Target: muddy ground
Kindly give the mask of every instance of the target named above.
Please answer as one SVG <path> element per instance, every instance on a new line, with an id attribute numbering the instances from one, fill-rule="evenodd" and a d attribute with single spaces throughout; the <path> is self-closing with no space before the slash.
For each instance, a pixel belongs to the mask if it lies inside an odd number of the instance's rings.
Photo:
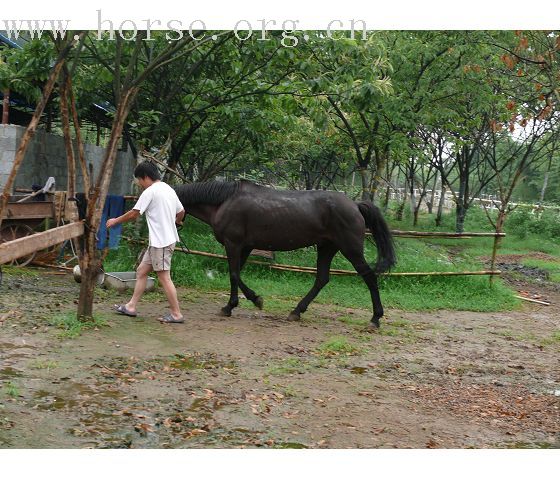
<path id="1" fill-rule="evenodd" d="M 0 292 L 0 448 L 193 448 L 197 447 L 326 448 L 531 448 L 560 448 L 560 292 L 543 284 L 525 284 L 524 291 L 536 290 L 551 306 L 524 304 L 519 311 L 501 313 L 388 311 L 379 334 L 364 330 L 370 316 L 368 311 L 313 304 L 299 323 L 285 321 L 291 303 L 276 302 L 260 312 L 245 300 L 228 320 L 216 315 L 226 295 L 179 289 L 187 320 L 183 325 L 160 325 L 155 319 L 167 306 L 161 293 L 149 293 L 136 320 L 111 313 L 111 304 L 126 300 L 128 295 L 100 290 L 95 310 L 108 321 L 108 325 L 84 331 L 77 338 L 67 338 L 55 324 L 60 313 L 74 310 L 78 287 L 70 275 L 30 268 L 22 273 L 4 274 Z"/>

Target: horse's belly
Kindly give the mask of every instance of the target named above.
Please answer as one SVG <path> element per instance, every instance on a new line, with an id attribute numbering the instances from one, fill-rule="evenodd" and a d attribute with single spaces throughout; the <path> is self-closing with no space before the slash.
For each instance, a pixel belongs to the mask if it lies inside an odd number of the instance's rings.
<path id="1" fill-rule="evenodd" d="M 276 251 L 288 251 L 313 245 L 320 243 L 327 238 L 318 232 L 309 232 L 271 231 L 261 230 L 248 236 L 247 241 L 256 248 L 265 250 Z"/>

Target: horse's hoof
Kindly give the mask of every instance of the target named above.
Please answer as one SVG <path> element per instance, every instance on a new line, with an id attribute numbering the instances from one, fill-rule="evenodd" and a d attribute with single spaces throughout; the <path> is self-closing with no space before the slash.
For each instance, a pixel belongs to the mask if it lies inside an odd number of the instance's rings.
<path id="1" fill-rule="evenodd" d="M 370 329 L 377 330 L 381 327 L 380 326 L 379 318 L 374 318 L 373 317 L 369 326 Z"/>
<path id="2" fill-rule="evenodd" d="M 220 311 L 220 316 L 227 317 L 231 317 L 231 310 L 226 307 L 222 307 Z"/>
<path id="3" fill-rule="evenodd" d="M 259 297 L 256 297 L 255 301 L 253 302 L 256 307 L 261 310 L 263 309 L 264 301 L 262 297 L 261 296 L 257 296 Z"/>
<path id="4" fill-rule="evenodd" d="M 290 313 L 288 317 L 288 321 L 299 321 L 300 319 L 300 314 L 294 311 Z"/>

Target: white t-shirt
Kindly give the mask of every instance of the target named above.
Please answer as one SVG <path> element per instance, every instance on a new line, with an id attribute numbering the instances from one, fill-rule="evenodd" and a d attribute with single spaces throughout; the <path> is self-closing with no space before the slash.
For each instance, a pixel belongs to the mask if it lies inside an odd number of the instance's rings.
<path id="1" fill-rule="evenodd" d="M 161 181 L 157 181 L 143 191 L 133 209 L 139 210 L 140 214 L 146 213 L 146 217 L 149 230 L 149 245 L 160 248 L 168 246 L 179 241 L 179 237 L 175 226 L 176 214 L 182 211 L 183 207 L 174 189 L 167 184 Z"/>

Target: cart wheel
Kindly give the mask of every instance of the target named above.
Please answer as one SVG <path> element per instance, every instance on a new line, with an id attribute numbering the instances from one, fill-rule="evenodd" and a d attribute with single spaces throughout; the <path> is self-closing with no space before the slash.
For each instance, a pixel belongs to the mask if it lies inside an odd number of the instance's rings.
<path id="1" fill-rule="evenodd" d="M 11 241 L 34 234 L 35 232 L 32 228 L 25 224 L 8 224 L 2 226 L 0 230 L 0 243 Z M 34 259 L 36 252 L 32 253 L 14 260 L 9 265 L 16 266 L 24 266 L 30 263 Z"/>

